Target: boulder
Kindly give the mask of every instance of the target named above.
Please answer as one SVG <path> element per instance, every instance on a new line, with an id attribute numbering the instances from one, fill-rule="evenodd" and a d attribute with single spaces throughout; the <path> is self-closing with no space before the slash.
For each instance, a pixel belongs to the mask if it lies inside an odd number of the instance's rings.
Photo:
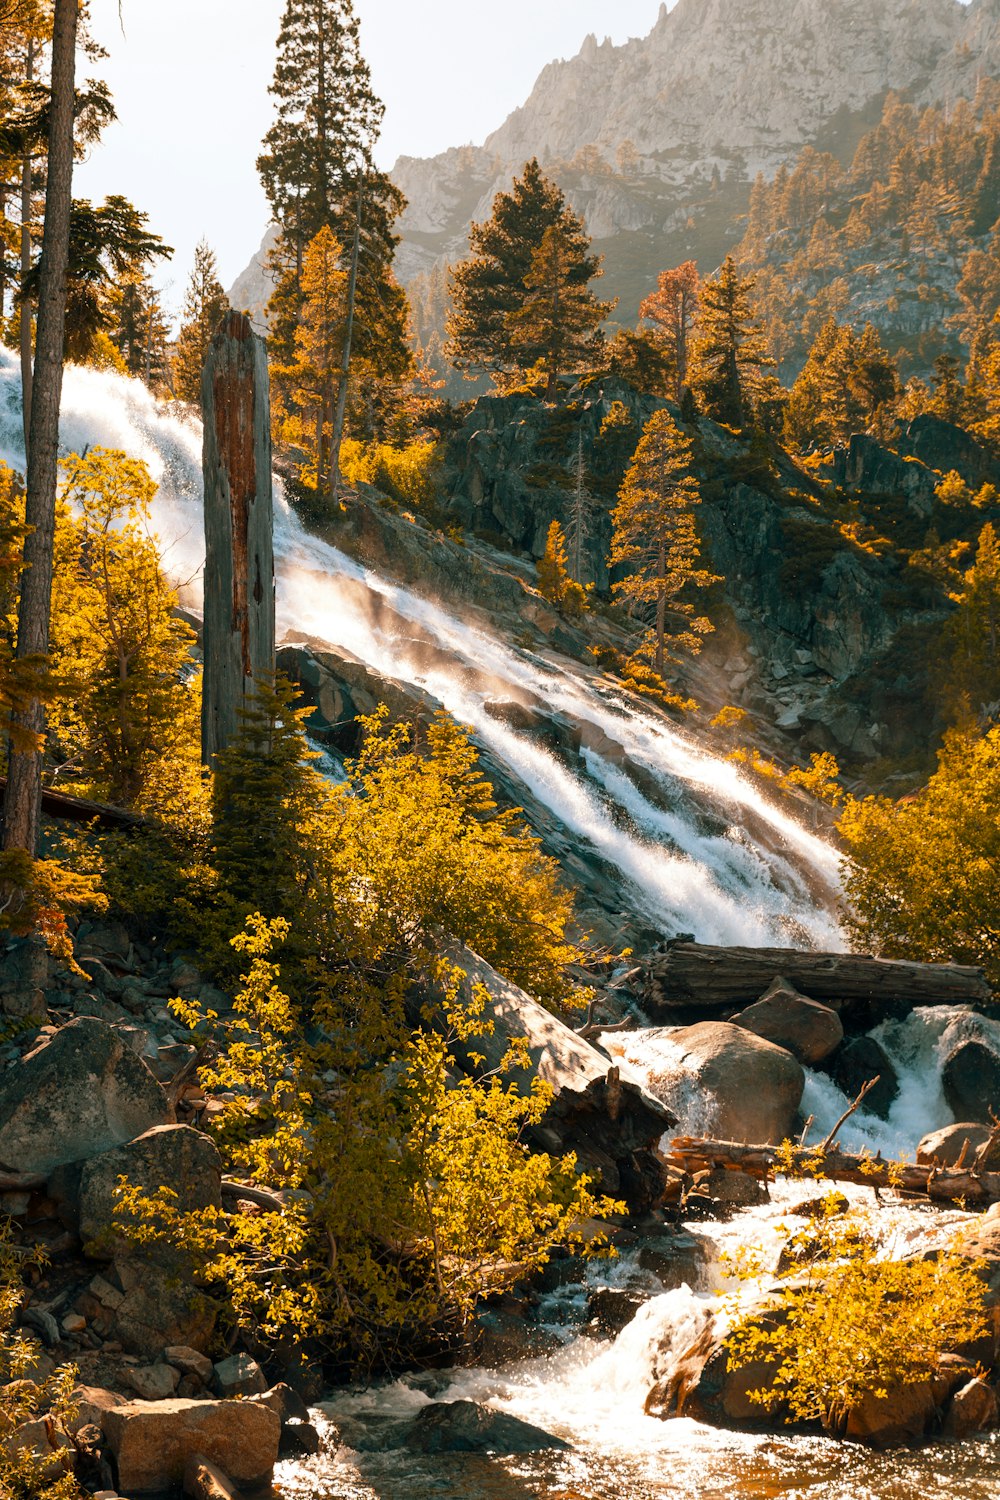
<path id="1" fill-rule="evenodd" d="M 61 1164 L 101 1154 L 170 1119 L 166 1094 L 143 1063 L 109 1025 L 95 1018 L 83 1017 L 71 1021 L 22 1059 L 21 1064 L 0 1074 L 0 1163 L 19 1172 L 50 1172 Z"/>
<path id="2" fill-rule="evenodd" d="M 844 1436 L 881 1450 L 899 1447 L 923 1435 L 935 1416 L 937 1409 L 934 1390 L 930 1379 L 894 1388 L 883 1397 L 868 1393 L 848 1414 Z"/>
<path id="3" fill-rule="evenodd" d="M 163 1352 L 163 1358 L 181 1374 L 193 1377 L 203 1385 L 208 1385 L 212 1377 L 214 1367 L 212 1361 L 205 1355 L 184 1345 L 166 1347 Z"/>
<path id="4" fill-rule="evenodd" d="M 669 1357 L 669 1374 L 653 1387 L 646 1398 L 645 1409 L 648 1415 L 663 1419 L 685 1417 L 714 1426 L 768 1428 L 786 1415 L 784 1407 L 769 1413 L 762 1404 L 751 1400 L 751 1393 L 771 1387 L 778 1366 L 777 1361 L 755 1360 L 737 1368 L 730 1365 L 724 1334 L 709 1320 L 693 1343 L 677 1358 Z M 761 1312 L 762 1323 L 778 1314 Z"/>
<path id="5" fill-rule="evenodd" d="M 53 1482 L 74 1471 L 75 1447 L 67 1432 L 50 1419 L 39 1417 L 22 1423 L 0 1441 L 0 1449 L 12 1459 L 30 1453 L 39 1463 L 39 1477 Z"/>
<path id="6" fill-rule="evenodd" d="M 848 1039 L 826 1062 L 825 1068 L 850 1101 L 854 1100 L 867 1082 L 876 1077 L 879 1081 L 866 1097 L 863 1106 L 864 1111 L 887 1120 L 890 1109 L 899 1092 L 898 1074 L 880 1044 L 869 1036 Z"/>
<path id="7" fill-rule="evenodd" d="M 669 1033 L 671 1043 L 680 1050 L 679 1068 L 694 1081 L 704 1097 L 704 1118 L 699 1118 L 696 1128 L 713 1137 L 756 1144 L 777 1144 L 792 1134 L 805 1083 L 803 1067 L 790 1053 L 747 1030 L 725 1022 L 704 1022 Z"/>
<path id="8" fill-rule="evenodd" d="M 995 1390 L 983 1379 L 976 1377 L 960 1388 L 954 1396 L 945 1416 L 943 1432 L 946 1437 L 962 1440 L 976 1433 L 995 1429 L 1000 1421 L 1000 1404 Z"/>
<path id="9" fill-rule="evenodd" d="M 259 1364 L 246 1353 L 238 1353 L 214 1365 L 213 1386 L 219 1396 L 225 1398 L 260 1395 L 267 1391 L 268 1382 Z"/>
<path id="10" fill-rule="evenodd" d="M 83 1168 L 80 1185 L 80 1235 L 88 1247 L 111 1258 L 131 1254 L 134 1247 L 122 1237 L 109 1237 L 107 1231 L 114 1213 L 114 1196 L 120 1176 L 150 1195 L 164 1185 L 177 1194 L 177 1206 L 182 1212 L 221 1207 L 222 1160 L 215 1145 L 207 1136 L 186 1125 L 162 1125 L 150 1129 L 129 1143 L 90 1159 Z"/>
<path id="11" fill-rule="evenodd" d="M 424 1407 L 409 1426 L 404 1446 L 413 1451 L 426 1454 L 467 1453 L 516 1454 L 569 1448 L 566 1442 L 521 1419 L 468 1400 L 436 1402 Z"/>
<path id="12" fill-rule="evenodd" d="M 129 1353 L 155 1359 L 167 1345 L 186 1345 L 200 1351 L 207 1346 L 215 1325 L 215 1314 L 212 1304 L 193 1282 L 191 1267 L 179 1253 L 163 1250 L 154 1258 L 132 1255 L 116 1261 L 116 1270 L 123 1287 L 122 1299 L 112 1314 L 111 1334 Z"/>
<path id="13" fill-rule="evenodd" d="M 48 952 L 44 939 L 34 936 L 24 937 L 9 937 L 0 949 L 0 1013 L 18 1019 L 44 1021 L 46 1016 L 45 987 L 48 981 Z"/>
<path id="14" fill-rule="evenodd" d="M 128 1381 L 135 1393 L 144 1400 L 155 1401 L 169 1398 L 174 1395 L 180 1378 L 177 1370 L 169 1364 L 159 1362 L 149 1366 L 142 1366 L 129 1370 Z"/>
<path id="15" fill-rule="evenodd" d="M 105 1413 L 104 1429 L 116 1467 L 118 1488 L 133 1500 L 170 1493 L 182 1483 L 186 1466 L 192 1455 L 201 1455 L 240 1485 L 266 1485 L 278 1456 L 281 1425 L 278 1417 L 265 1406 L 249 1402 L 201 1401 L 176 1398 L 157 1402 L 134 1401 Z"/>
<path id="16" fill-rule="evenodd" d="M 916 1159 L 918 1164 L 937 1164 L 943 1167 L 955 1167 L 964 1152 L 964 1165 L 971 1166 L 977 1153 L 990 1139 L 991 1131 L 988 1126 L 974 1123 L 960 1123 L 944 1127 L 923 1137 L 917 1146 Z M 981 1165 L 992 1171 L 1000 1170 L 1000 1143 L 995 1143 Z"/>
<path id="17" fill-rule="evenodd" d="M 280 1382 L 262 1394 L 251 1396 L 252 1401 L 266 1405 L 277 1414 L 283 1425 L 291 1421 L 309 1421 L 309 1408 L 295 1390 L 285 1383 Z"/>
<path id="18" fill-rule="evenodd" d="M 731 1018 L 731 1022 L 788 1051 L 804 1065 L 812 1066 L 822 1061 L 840 1045 L 844 1037 L 843 1025 L 835 1011 L 802 995 L 787 981 L 777 979 L 757 1002 Z"/>
<path id="19" fill-rule="evenodd" d="M 321 1450 L 322 1444 L 318 1430 L 311 1421 L 295 1419 L 283 1424 L 279 1451 L 282 1458 L 316 1456 Z"/>
<path id="20" fill-rule="evenodd" d="M 127 1404 L 127 1398 L 103 1388 L 80 1385 L 71 1392 L 70 1403 L 77 1414 L 68 1425 L 68 1429 L 74 1436 L 80 1428 L 87 1426 L 96 1426 L 102 1429 L 106 1413 L 115 1407 Z"/>
<path id="21" fill-rule="evenodd" d="M 984 1041 L 969 1038 L 960 1042 L 949 1052 L 942 1069 L 942 1085 L 946 1101 L 958 1119 L 989 1125 L 992 1112 L 1000 1113 L 1000 1058 Z"/>

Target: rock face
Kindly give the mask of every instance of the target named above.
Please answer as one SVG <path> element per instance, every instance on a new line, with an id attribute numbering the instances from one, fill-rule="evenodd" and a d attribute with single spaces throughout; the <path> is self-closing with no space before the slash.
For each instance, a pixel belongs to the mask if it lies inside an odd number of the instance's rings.
<path id="1" fill-rule="evenodd" d="M 281 1424 L 275 1412 L 255 1403 L 174 1399 L 154 1403 L 138 1401 L 114 1408 L 105 1414 L 103 1426 L 115 1462 L 119 1491 L 135 1498 L 168 1494 L 181 1483 L 187 1461 L 192 1454 L 199 1454 L 239 1484 L 252 1485 L 266 1483 L 277 1459 Z"/>
<path id="2" fill-rule="evenodd" d="M 692 1078 L 705 1097 L 705 1133 L 718 1138 L 757 1144 L 777 1144 L 791 1135 L 804 1088 L 805 1076 L 800 1063 L 785 1050 L 735 1025 L 723 1022 L 705 1022 L 673 1032 L 670 1039 L 681 1052 L 680 1067 Z"/>
<path id="3" fill-rule="evenodd" d="M 168 1121 L 169 1113 L 165 1094 L 148 1069 L 110 1025 L 87 1016 L 72 1021 L 25 1058 L 19 1067 L 0 1075 L 0 1163 L 22 1172 L 48 1172 L 59 1165 L 110 1150 Z"/>
<path id="4" fill-rule="evenodd" d="M 839 1017 L 832 1009 L 802 996 L 788 981 L 776 982 L 758 1002 L 731 1018 L 732 1023 L 786 1050 L 806 1066 L 822 1062 L 843 1041 L 844 1031 Z"/>
<path id="5" fill-rule="evenodd" d="M 984 1042 L 971 1038 L 959 1043 L 948 1055 L 942 1069 L 942 1083 L 945 1097 L 950 1107 L 959 1119 L 989 1124 L 992 1112 L 1000 1111 L 1000 1058 Z"/>

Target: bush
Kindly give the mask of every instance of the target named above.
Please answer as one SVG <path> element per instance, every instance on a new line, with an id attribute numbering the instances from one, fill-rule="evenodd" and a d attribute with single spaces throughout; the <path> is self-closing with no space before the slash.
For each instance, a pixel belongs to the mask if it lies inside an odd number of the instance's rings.
<path id="1" fill-rule="evenodd" d="M 438 445 L 415 440 L 401 448 L 383 443 L 363 444 L 350 438 L 343 443 L 341 451 L 341 467 L 344 478 L 349 484 L 368 483 L 399 503 L 418 510 L 433 511 L 441 492 L 441 457 Z"/>
<path id="2" fill-rule="evenodd" d="M 740 1314 L 727 1340 L 728 1359 L 735 1368 L 760 1360 L 775 1366 L 770 1386 L 750 1392 L 750 1399 L 770 1411 L 786 1406 L 795 1419 L 820 1420 L 828 1431 L 842 1436 L 850 1412 L 867 1396 L 884 1397 L 892 1390 L 931 1378 L 943 1353 L 978 1338 L 986 1329 L 984 1287 L 975 1261 L 955 1253 L 903 1260 L 887 1259 L 880 1241 L 852 1217 L 835 1218 L 832 1198 L 820 1216 L 813 1217 L 786 1247 L 787 1269 L 778 1272 L 779 1288 L 764 1312 L 759 1308 Z M 740 1276 L 756 1275 L 760 1267 L 746 1262 L 735 1267 Z"/>

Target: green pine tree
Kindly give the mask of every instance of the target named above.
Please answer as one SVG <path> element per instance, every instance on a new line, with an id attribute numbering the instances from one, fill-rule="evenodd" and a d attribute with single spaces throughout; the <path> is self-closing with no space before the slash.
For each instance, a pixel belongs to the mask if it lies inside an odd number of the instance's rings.
<path id="1" fill-rule="evenodd" d="M 589 254 L 590 242 L 581 220 L 569 210 L 558 223 L 549 227 L 532 258 L 531 267 L 524 281 L 525 295 L 521 307 L 509 316 L 508 325 L 513 344 L 527 368 L 540 368 L 548 377 L 547 396 L 552 397 L 560 374 L 584 368 L 595 357 L 600 325 L 616 304 L 596 299 L 583 275 L 595 262 Z M 601 275 L 600 260 L 590 275 Z"/>
<path id="2" fill-rule="evenodd" d="M 526 347 L 518 343 L 517 319 L 534 290 L 526 284 L 536 269 L 535 259 L 549 230 L 559 226 L 569 238 L 574 263 L 570 280 L 572 285 L 585 288 L 600 269 L 599 259 L 588 254 L 579 219 L 567 206 L 562 191 L 544 175 L 536 159 L 531 159 L 509 192 L 497 194 L 489 220 L 470 226 L 470 256 L 451 270 L 452 312 L 448 322 L 449 342 L 447 353 L 457 368 L 490 373 L 502 384 L 505 377 L 518 376 L 531 364 Z"/>
<path id="3" fill-rule="evenodd" d="M 693 349 L 691 383 L 706 414 L 716 420 L 738 428 L 748 425 L 753 415 L 754 397 L 763 370 L 774 365 L 751 303 L 754 277 L 742 277 L 733 256 L 727 256 L 717 276 L 704 282 L 701 289 L 699 334 Z"/>
<path id="4" fill-rule="evenodd" d="M 174 390 L 179 399 L 200 404 L 202 371 L 211 341 L 228 307 L 228 298 L 218 278 L 216 257 L 204 239 L 196 246 L 194 263 L 186 292 L 181 330 L 178 337 L 174 361 Z"/>

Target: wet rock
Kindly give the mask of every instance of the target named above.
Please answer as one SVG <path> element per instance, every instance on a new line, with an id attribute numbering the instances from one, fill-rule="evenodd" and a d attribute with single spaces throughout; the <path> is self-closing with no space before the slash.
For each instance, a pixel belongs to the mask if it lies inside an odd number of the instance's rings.
<path id="1" fill-rule="evenodd" d="M 782 1422 L 784 1407 L 768 1413 L 763 1405 L 750 1399 L 754 1391 L 771 1389 L 779 1362 L 759 1359 L 738 1367 L 731 1367 L 724 1337 L 718 1333 L 713 1322 L 709 1321 L 695 1341 L 676 1359 L 670 1356 L 670 1373 L 655 1385 L 646 1398 L 646 1414 L 661 1418 L 686 1417 L 715 1426 L 764 1428 Z M 773 1323 L 781 1314 L 765 1311 L 760 1321 Z"/>
<path id="2" fill-rule="evenodd" d="M 949 1106 L 958 1119 L 990 1124 L 992 1114 L 1000 1111 L 1000 1057 L 982 1041 L 971 1038 L 960 1042 L 951 1050 L 942 1067 L 942 1087 Z"/>
<path id="3" fill-rule="evenodd" d="M 848 1039 L 827 1061 L 825 1068 L 850 1101 L 856 1098 L 865 1083 L 876 1077 L 879 1081 L 866 1097 L 863 1106 L 864 1111 L 887 1120 L 890 1109 L 899 1092 L 898 1076 L 893 1065 L 879 1043 L 869 1036 Z"/>
<path id="4" fill-rule="evenodd" d="M 960 1440 L 971 1436 L 976 1433 L 995 1429 L 1000 1423 L 1000 1404 L 995 1390 L 984 1380 L 978 1377 L 970 1381 L 956 1392 L 946 1413 L 943 1428 L 944 1436 Z"/>
<path id="5" fill-rule="evenodd" d="M 106 1232 L 114 1213 L 114 1194 L 121 1176 L 150 1195 L 164 1185 L 177 1194 L 177 1206 L 182 1212 L 221 1207 L 222 1162 L 215 1144 L 205 1135 L 186 1125 L 161 1125 L 147 1131 L 131 1142 L 90 1159 L 83 1168 L 80 1187 L 80 1234 L 85 1243 L 92 1242 L 109 1258 L 132 1254 L 134 1247 L 122 1237 L 109 1238 Z"/>
<path id="6" fill-rule="evenodd" d="M 895 1448 L 923 1435 L 934 1419 L 937 1409 L 934 1390 L 930 1379 L 898 1387 L 882 1397 L 869 1393 L 848 1414 L 844 1436 L 880 1450 Z"/>
<path id="7" fill-rule="evenodd" d="M 259 1364 L 247 1354 L 240 1353 L 214 1364 L 213 1386 L 220 1397 L 229 1398 L 262 1394 L 267 1391 L 267 1380 Z"/>
<path id="8" fill-rule="evenodd" d="M 758 1206 L 768 1201 L 768 1193 L 765 1185 L 746 1174 L 717 1169 L 709 1173 L 703 1186 L 708 1196 L 717 1204 L 733 1208 Z"/>
<path id="9" fill-rule="evenodd" d="M 991 1127 L 973 1123 L 959 1123 L 942 1128 L 923 1137 L 917 1146 L 916 1159 L 918 1164 L 931 1164 L 935 1162 L 944 1167 L 955 1167 L 964 1154 L 964 1165 L 971 1166 L 980 1148 L 990 1140 Z M 993 1171 L 1000 1170 L 1000 1143 L 996 1143 L 981 1164 L 985 1169 Z"/>
<path id="10" fill-rule="evenodd" d="M 107 1412 L 103 1426 L 116 1464 L 117 1480 L 120 1490 L 134 1499 L 168 1493 L 182 1482 L 187 1461 L 194 1455 L 201 1455 L 240 1485 L 266 1485 L 277 1458 L 281 1425 L 277 1416 L 265 1406 L 249 1402 L 172 1399 L 158 1402 L 135 1401 Z"/>
<path id="11" fill-rule="evenodd" d="M 723 1022 L 703 1022 L 671 1033 L 671 1042 L 682 1051 L 680 1068 L 694 1079 L 705 1100 L 705 1132 L 719 1138 L 758 1144 L 777 1144 L 791 1135 L 806 1079 L 801 1064 L 786 1051 L 740 1027 Z"/>
<path id="12" fill-rule="evenodd" d="M 562 1345 L 556 1335 L 529 1320 L 523 1309 L 519 1312 L 503 1308 L 487 1307 L 477 1312 L 476 1321 L 478 1331 L 470 1358 L 475 1364 L 493 1368 L 523 1360 L 543 1357 Z"/>
<path id="13" fill-rule="evenodd" d="M 843 1025 L 835 1011 L 802 995 L 787 981 L 777 980 L 759 1000 L 731 1018 L 731 1022 L 788 1051 L 802 1063 L 811 1067 L 821 1062 L 839 1046 L 844 1037 Z"/>
<path id="14" fill-rule="evenodd" d="M 423 1408 L 410 1425 L 403 1445 L 412 1451 L 428 1454 L 463 1453 L 516 1454 L 568 1448 L 567 1443 L 537 1427 L 510 1415 L 470 1401 L 434 1402 Z"/>
<path id="15" fill-rule="evenodd" d="M 631 1323 L 647 1299 L 639 1294 L 616 1288 L 601 1288 L 592 1293 L 588 1301 L 586 1332 L 592 1336 L 603 1338 L 614 1338 Z"/>
<path id="16" fill-rule="evenodd" d="M 311 1421 L 295 1419 L 283 1424 L 279 1451 L 282 1458 L 314 1456 L 320 1452 L 322 1446 L 319 1432 Z"/>
<path id="17" fill-rule="evenodd" d="M 304 1421 L 309 1420 L 309 1408 L 298 1393 L 284 1382 L 280 1382 L 261 1394 L 255 1395 L 250 1398 L 253 1402 L 266 1405 L 277 1414 L 283 1425 L 293 1420 Z"/>
<path id="18" fill-rule="evenodd" d="M 49 1172 L 59 1165 L 105 1152 L 167 1121 L 169 1113 L 165 1093 L 142 1062 L 107 1023 L 91 1018 L 76 1018 L 23 1058 L 19 1066 L 0 1074 L 0 1160 L 25 1172 Z"/>

